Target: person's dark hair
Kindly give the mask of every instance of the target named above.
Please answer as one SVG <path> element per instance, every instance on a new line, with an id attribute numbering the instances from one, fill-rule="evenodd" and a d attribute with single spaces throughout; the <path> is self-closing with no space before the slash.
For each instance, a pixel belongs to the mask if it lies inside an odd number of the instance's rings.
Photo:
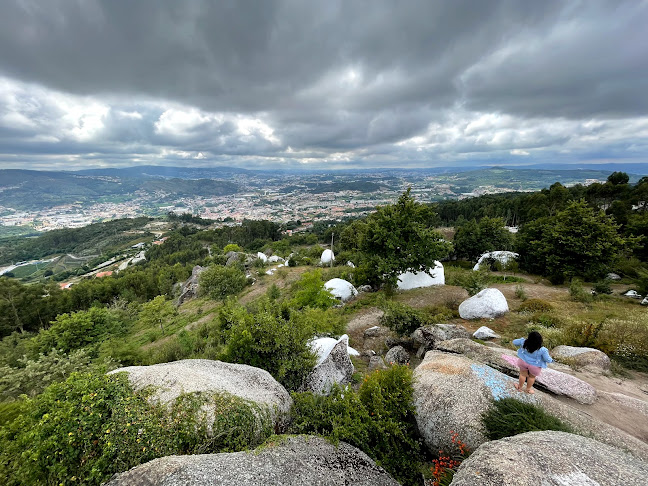
<path id="1" fill-rule="evenodd" d="M 529 332 L 529 334 L 522 347 L 528 351 L 528 352 L 532 353 L 539 349 L 542 345 L 543 341 L 541 334 L 535 331 Z"/>

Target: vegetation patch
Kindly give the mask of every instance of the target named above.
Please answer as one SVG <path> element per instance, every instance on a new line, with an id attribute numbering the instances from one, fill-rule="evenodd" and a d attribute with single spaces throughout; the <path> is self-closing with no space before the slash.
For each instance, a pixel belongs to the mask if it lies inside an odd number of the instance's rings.
<path id="1" fill-rule="evenodd" d="M 169 408 L 149 404 L 144 393 L 134 393 L 125 375 L 74 374 L 65 382 L 52 385 L 36 398 L 27 400 L 21 406 L 21 414 L 0 428 L 0 474 L 7 486 L 16 486 L 28 484 L 73 484 L 77 482 L 89 485 L 99 485 L 114 474 L 159 457 L 177 454 L 213 453 L 235 451 L 254 446 L 264 441 L 271 434 L 271 427 L 267 426 L 259 433 L 253 434 L 260 419 L 257 411 L 244 401 L 229 395 L 209 397 L 185 396 Z M 209 400 L 214 400 L 220 413 L 213 424 L 205 423 L 197 411 Z"/>
<path id="2" fill-rule="evenodd" d="M 502 438 L 533 431 L 553 430 L 567 432 L 573 432 L 573 429 L 557 418 L 547 413 L 540 407 L 530 404 L 522 402 L 513 398 L 503 398 L 505 399 L 496 400 L 491 408 L 482 415 L 482 423 L 486 431 L 486 435 L 489 440 L 497 440 Z"/>
<path id="3" fill-rule="evenodd" d="M 293 393 L 294 405 L 292 412 L 291 434 L 315 434 L 329 438 L 335 443 L 342 441 L 352 444 L 365 452 L 396 479 L 406 485 L 419 485 L 424 458 L 422 445 L 418 436 L 414 417 L 415 411 L 413 403 L 412 371 L 406 366 L 394 366 L 386 370 L 375 371 L 365 378 L 358 391 L 347 388 L 336 387 L 329 396 L 321 396 L 310 393 Z"/>

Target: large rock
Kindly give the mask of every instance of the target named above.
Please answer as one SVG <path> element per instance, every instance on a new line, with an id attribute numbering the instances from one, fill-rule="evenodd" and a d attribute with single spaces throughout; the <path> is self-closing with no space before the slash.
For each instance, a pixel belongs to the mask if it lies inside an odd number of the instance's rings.
<path id="1" fill-rule="evenodd" d="M 470 334 L 463 326 L 452 324 L 437 324 L 420 327 L 411 334 L 415 344 L 419 346 L 417 357 L 422 358 L 427 350 L 435 349 L 435 343 L 457 338 L 469 338 Z"/>
<path id="2" fill-rule="evenodd" d="M 474 338 L 482 340 L 497 339 L 501 337 L 487 326 L 482 326 L 474 332 L 473 335 Z"/>
<path id="3" fill-rule="evenodd" d="M 307 376 L 302 386 L 302 390 L 311 391 L 318 394 L 328 394 L 334 384 L 344 384 L 349 383 L 355 370 L 348 353 L 348 339 L 347 335 L 343 335 L 324 358 L 319 360 L 312 372 Z"/>
<path id="4" fill-rule="evenodd" d="M 461 303 L 459 307 L 459 313 L 461 318 L 466 319 L 478 319 L 485 318 L 490 319 L 499 317 L 509 312 L 508 304 L 502 292 L 494 288 L 488 288 L 483 290 Z"/>
<path id="5" fill-rule="evenodd" d="M 268 263 L 285 263 L 285 261 L 282 257 L 275 255 L 271 255 L 273 256 L 268 257 Z"/>
<path id="6" fill-rule="evenodd" d="M 147 366 L 133 366 L 113 370 L 109 374 L 124 372 L 128 374 L 129 382 L 135 390 L 142 390 L 150 386 L 154 386 L 154 391 L 148 400 L 155 403 L 169 404 L 177 399 L 180 395 L 190 393 L 227 393 L 254 403 L 268 411 L 277 430 L 283 429 L 286 417 L 293 403 L 288 391 L 266 371 L 252 366 L 201 359 L 190 359 Z M 207 417 L 213 416 L 218 410 L 210 410 L 207 405 Z"/>
<path id="7" fill-rule="evenodd" d="M 198 296 L 199 292 L 199 280 L 200 274 L 207 268 L 197 265 L 193 269 L 190 277 L 182 284 L 178 298 L 177 305 L 180 305 L 189 300 Z"/>
<path id="8" fill-rule="evenodd" d="M 499 486 L 503 485 L 530 486 L 544 485 L 549 486 L 644 486 L 648 480 L 648 464 L 620 450 L 592 439 L 569 433 L 552 431 L 530 432 L 487 443 L 481 446 L 463 463 L 455 474 L 450 486 Z"/>
<path id="9" fill-rule="evenodd" d="M 442 351 L 460 354 L 464 355 L 476 361 L 487 365 L 514 378 L 518 378 L 519 372 L 517 365 L 517 357 L 514 351 L 505 348 L 485 346 L 468 339 L 454 339 L 436 343 L 435 349 Z M 563 395 L 573 399 L 583 404 L 592 404 L 596 401 L 597 395 L 595 388 L 588 383 L 574 376 L 554 369 L 546 368 L 536 380 L 536 387 L 550 392 L 557 395 Z"/>
<path id="10" fill-rule="evenodd" d="M 473 450 L 486 441 L 481 416 L 492 407 L 494 400 L 510 397 L 539 406 L 571 426 L 577 431 L 607 444 L 629 450 L 632 454 L 643 459 L 648 458 L 648 445 L 632 436 L 538 390 L 532 395 L 516 391 L 513 385 L 518 381 L 484 364 L 478 363 L 464 356 L 450 354 L 439 351 L 429 351 L 414 373 L 414 396 L 418 428 L 427 446 L 434 452 L 441 450 L 452 450 L 451 431 L 459 433 L 459 437 Z"/>
<path id="11" fill-rule="evenodd" d="M 327 281 L 324 285 L 325 288 L 330 291 L 332 295 L 336 298 L 341 300 L 342 302 L 346 302 L 356 296 L 358 293 L 354 286 L 349 282 L 343 279 L 338 278 L 334 278 Z"/>
<path id="12" fill-rule="evenodd" d="M 365 486 L 399 486 L 397 482 L 363 452 L 341 441 L 337 446 L 322 438 L 310 436 L 297 436 L 279 439 L 256 450 L 232 453 L 171 456 L 156 459 L 113 477 L 106 486 L 296 486 L 309 485 L 332 486 L 344 485 Z"/>
<path id="13" fill-rule="evenodd" d="M 559 345 L 552 349 L 551 356 L 555 359 L 588 371 L 599 372 L 605 372 L 610 371 L 611 365 L 610 358 L 604 353 L 597 349 L 585 347 L 575 347 L 563 345 Z"/>
<path id="14" fill-rule="evenodd" d="M 311 350 L 317 354 L 318 358 L 317 364 L 321 363 L 325 360 L 336 345 L 343 339 L 347 339 L 347 353 L 352 356 L 359 356 L 360 354 L 358 351 L 348 345 L 348 335 L 344 335 L 339 339 L 328 337 L 315 338 L 308 343 Z"/>
<path id="15" fill-rule="evenodd" d="M 321 264 L 325 265 L 329 265 L 333 261 L 335 261 L 335 257 L 333 251 L 329 249 L 325 249 L 322 254 L 320 260 Z"/>
<path id="16" fill-rule="evenodd" d="M 445 285 L 444 267 L 439 261 L 435 261 L 435 267 L 430 269 L 427 271 L 417 271 L 415 272 L 409 271 L 399 275 L 398 279 L 397 288 L 400 290 L 406 290 L 433 286 L 438 285 Z"/>
<path id="17" fill-rule="evenodd" d="M 227 259 L 226 262 L 226 266 L 231 266 L 237 264 L 242 261 L 243 255 L 245 254 L 232 251 L 230 251 L 225 255 Z"/>
<path id="18" fill-rule="evenodd" d="M 480 269 L 481 265 L 483 265 L 490 261 L 494 261 L 498 262 L 503 266 L 507 265 L 510 262 L 515 261 L 519 257 L 518 253 L 507 251 L 493 251 L 482 254 L 473 269 L 475 271 Z"/>
<path id="19" fill-rule="evenodd" d="M 390 364 L 395 364 L 404 365 L 410 362 L 410 357 L 408 352 L 401 346 L 395 346 L 388 351 L 385 356 L 385 361 Z"/>

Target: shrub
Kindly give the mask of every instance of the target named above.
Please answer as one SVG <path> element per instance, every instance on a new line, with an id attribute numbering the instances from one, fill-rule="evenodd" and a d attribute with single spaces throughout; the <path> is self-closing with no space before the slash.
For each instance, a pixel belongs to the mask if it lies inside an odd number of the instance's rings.
<path id="1" fill-rule="evenodd" d="M 569 288 L 569 292 L 571 300 L 578 302 L 588 303 L 592 301 L 592 297 L 591 293 L 587 292 L 583 286 L 583 282 L 580 280 L 575 278 L 571 280 Z"/>
<path id="2" fill-rule="evenodd" d="M 124 320 L 119 318 L 119 313 L 105 308 L 94 307 L 86 311 L 80 311 L 68 314 L 62 314 L 56 317 L 49 329 L 41 331 L 36 337 L 34 342 L 40 352 L 47 353 L 52 349 L 57 349 L 65 353 L 85 347 L 96 347 L 104 340 L 111 336 L 123 335 L 127 329 L 128 325 Z"/>
<path id="3" fill-rule="evenodd" d="M 23 394 L 31 397 L 38 395 L 50 384 L 63 381 L 74 372 L 87 371 L 91 361 L 91 355 L 85 350 L 76 350 L 69 354 L 53 349 L 48 355 L 40 354 L 37 359 L 31 360 L 24 356 L 19 362 L 19 367 L 0 366 L 0 400 L 16 399 Z M 112 369 L 117 366 L 113 363 L 106 363 L 108 369 Z"/>
<path id="4" fill-rule="evenodd" d="M 544 313 L 535 313 L 531 318 L 532 322 L 544 327 L 549 328 L 557 327 L 562 324 L 561 320 L 557 317 Z"/>
<path id="5" fill-rule="evenodd" d="M 379 305 L 385 314 L 381 317 L 381 325 L 388 327 L 401 336 L 408 336 L 418 328 L 429 323 L 424 313 L 407 305 L 391 300 L 385 300 Z"/>
<path id="6" fill-rule="evenodd" d="M 612 291 L 609 280 L 605 279 L 596 283 L 593 287 L 593 291 L 598 294 L 612 294 Z"/>
<path id="7" fill-rule="evenodd" d="M 22 414 L 0 429 L 0 475 L 7 486 L 30 484 L 70 484 L 78 482 L 89 485 L 99 485 L 113 474 L 159 457 L 176 454 L 190 454 L 239 450 L 261 443 L 271 432 L 268 426 L 258 429 L 259 435 L 253 436 L 245 432 L 260 420 L 259 411 L 249 404 L 230 395 L 216 395 L 209 397 L 186 396 L 180 399 L 170 408 L 152 405 L 146 399 L 146 393 L 133 393 L 125 375 L 87 374 L 74 374 L 65 382 L 52 385 L 40 396 L 27 400 L 21 405 Z M 197 410 L 208 400 L 213 400 L 221 415 L 213 425 L 213 435 L 207 433 L 207 424 L 197 421 Z"/>
<path id="8" fill-rule="evenodd" d="M 523 313 L 548 312 L 553 311 L 553 306 L 548 302 L 541 299 L 529 299 L 521 304 L 518 309 L 518 312 Z"/>
<path id="9" fill-rule="evenodd" d="M 247 283 L 247 280 L 242 270 L 235 266 L 226 267 L 213 265 L 215 266 L 211 266 L 200 275 L 200 283 L 201 293 L 208 295 L 211 299 L 221 300 L 230 295 L 236 295 L 244 289 Z"/>
<path id="10" fill-rule="evenodd" d="M 224 361 L 246 364 L 267 370 L 279 382 L 290 390 L 296 390 L 311 371 L 317 360 L 307 344 L 312 335 L 311 330 L 292 316 L 288 308 L 266 300 L 261 302 L 255 313 L 250 313 L 234 303 L 230 303 L 227 309 L 220 310 L 220 324 L 226 344 L 221 357 Z"/>
<path id="11" fill-rule="evenodd" d="M 300 434 L 315 434 L 327 437 L 336 443 L 341 440 L 351 444 L 364 451 L 401 483 L 408 485 L 419 484 L 423 455 L 414 419 L 415 411 L 413 403 L 412 371 L 406 366 L 394 366 L 389 369 L 377 371 L 367 376 L 357 392 L 349 388 L 335 387 L 329 396 L 321 396 L 310 393 L 293 393 L 294 405 L 292 411 L 291 433 Z"/>
<path id="12" fill-rule="evenodd" d="M 523 301 L 527 301 L 528 297 L 525 290 L 523 286 L 518 284 L 516 287 L 515 292 L 516 297 Z"/>
<path id="13" fill-rule="evenodd" d="M 293 285 L 293 289 L 297 290 L 291 302 L 291 306 L 301 309 L 307 307 L 326 309 L 331 307 L 337 303 L 331 292 L 324 287 L 321 270 L 312 270 L 314 271 L 304 273 L 300 279 Z"/>
<path id="14" fill-rule="evenodd" d="M 223 253 L 226 254 L 230 252 L 241 252 L 244 250 L 237 244 L 227 244 L 223 249 Z"/>
<path id="15" fill-rule="evenodd" d="M 489 440 L 495 440 L 527 432 L 535 431 L 552 430 L 568 432 L 573 432 L 572 429 L 557 418 L 547 413 L 538 406 L 521 402 L 513 398 L 503 398 L 505 399 L 496 400 L 491 408 L 482 415 L 482 422 L 486 431 L 486 435 Z"/>

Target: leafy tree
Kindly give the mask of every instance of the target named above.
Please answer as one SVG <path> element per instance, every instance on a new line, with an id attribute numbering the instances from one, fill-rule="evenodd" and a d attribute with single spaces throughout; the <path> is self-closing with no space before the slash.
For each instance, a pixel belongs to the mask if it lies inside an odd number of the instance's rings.
<path id="1" fill-rule="evenodd" d="M 613 172 L 609 177 L 608 175 L 607 181 L 614 185 L 627 184 L 629 181 L 629 177 L 627 173 L 618 171 Z"/>
<path id="2" fill-rule="evenodd" d="M 99 343 L 112 335 L 120 335 L 124 333 L 127 324 L 117 313 L 105 308 L 94 307 L 89 310 L 66 314 L 62 314 L 57 317 L 49 329 L 41 331 L 35 339 L 40 352 L 47 353 L 54 348 L 66 353 L 74 350 L 98 345 Z"/>
<path id="3" fill-rule="evenodd" d="M 449 255 L 453 245 L 443 240 L 442 235 L 429 227 L 427 223 L 431 218 L 431 208 L 416 202 L 410 194 L 411 187 L 399 198 L 396 204 L 382 207 L 368 217 L 366 232 L 360 244 L 360 250 L 362 254 L 361 272 L 372 285 L 384 284 L 392 288 L 396 286 L 398 275 L 408 270 L 417 271 L 424 271 L 434 267 L 434 261 Z"/>
<path id="4" fill-rule="evenodd" d="M 159 325 L 161 330 L 164 331 L 164 323 L 178 315 L 177 310 L 171 301 L 166 300 L 165 296 L 159 295 L 152 300 L 142 305 L 138 320 L 140 324 L 142 324 L 146 327 L 150 327 Z"/>
<path id="5" fill-rule="evenodd" d="M 454 242 L 455 252 L 458 257 L 474 261 L 485 252 L 499 250 L 509 250 L 512 246 L 512 237 L 510 233 L 504 226 L 504 221 L 499 218 L 484 217 L 478 223 L 473 220 L 468 221 L 459 227 L 455 235 Z"/>
<path id="6" fill-rule="evenodd" d="M 200 282 L 201 292 L 207 295 L 212 299 L 221 300 L 230 295 L 238 294 L 245 286 L 247 281 L 245 275 L 241 269 L 235 266 L 225 267 L 227 266 L 212 265 L 200 275 Z"/>
<path id="7" fill-rule="evenodd" d="M 584 200 L 571 203 L 564 211 L 559 212 L 553 217 L 543 218 L 523 226 L 518 236 L 518 248 L 521 255 L 521 265 L 528 270 L 550 276 L 556 281 L 572 278 L 578 276 L 591 280 L 595 280 L 605 274 L 614 262 L 635 239 L 625 239 L 619 234 L 617 224 L 602 211 L 596 211 L 587 206 Z"/>

